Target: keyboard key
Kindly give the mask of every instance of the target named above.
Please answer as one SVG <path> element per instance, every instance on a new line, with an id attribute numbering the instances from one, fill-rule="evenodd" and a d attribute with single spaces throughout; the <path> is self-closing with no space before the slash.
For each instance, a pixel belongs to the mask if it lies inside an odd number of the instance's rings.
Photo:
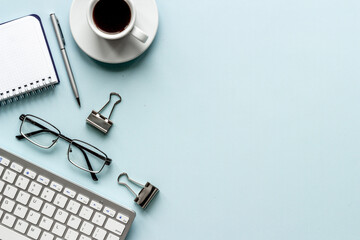
<path id="1" fill-rule="evenodd" d="M 26 189 L 30 181 L 29 179 L 23 176 L 19 176 L 15 184 L 18 187 L 24 190 Z"/>
<path id="2" fill-rule="evenodd" d="M 81 219 L 73 215 L 70 216 L 72 217 L 70 217 L 68 222 L 67 225 L 75 229 L 77 229 L 79 226 L 81 222 Z"/>
<path id="3" fill-rule="evenodd" d="M 71 229 L 68 229 L 67 233 L 65 235 L 65 239 L 68 240 L 76 240 L 79 234 L 78 232 Z"/>
<path id="4" fill-rule="evenodd" d="M 59 223 L 55 223 L 54 228 L 53 226 L 52 233 L 53 233 L 58 236 L 61 237 L 62 237 L 66 228 L 65 226 Z"/>
<path id="5" fill-rule="evenodd" d="M 87 203 L 88 205 L 89 199 L 89 198 L 81 194 L 78 194 L 77 198 L 77 202 L 78 201 L 86 205 Z"/>
<path id="6" fill-rule="evenodd" d="M 28 223 L 20 219 L 19 219 L 15 225 L 15 230 L 23 234 L 24 234 L 28 226 Z"/>
<path id="7" fill-rule="evenodd" d="M 69 204 L 67 206 L 66 210 L 74 214 L 78 214 L 77 213 L 80 207 L 80 204 L 79 203 L 74 201 L 75 200 L 70 200 Z"/>
<path id="8" fill-rule="evenodd" d="M 93 200 L 92 202 L 91 200 L 90 206 L 95 209 L 99 211 L 100 211 L 103 205 L 100 203 Z"/>
<path id="9" fill-rule="evenodd" d="M 1 192 L 5 184 L 6 183 L 0 180 L 0 192 Z"/>
<path id="10" fill-rule="evenodd" d="M 32 210 L 31 209 L 26 219 L 27 221 L 36 225 L 40 217 L 40 214 Z"/>
<path id="11" fill-rule="evenodd" d="M 39 226 L 47 231 L 49 231 L 53 223 L 53 222 L 54 221 L 49 218 L 44 216 L 41 220 Z"/>
<path id="12" fill-rule="evenodd" d="M 71 197 L 69 198 L 74 198 L 76 194 L 76 192 L 68 188 L 65 188 L 63 192 L 65 195 Z"/>
<path id="13" fill-rule="evenodd" d="M 4 167 L 3 166 L 0 166 L 0 177 L 2 173 L 4 169 Z"/>
<path id="14" fill-rule="evenodd" d="M 13 183 L 17 174 L 15 172 L 8 169 L 6 169 L 2 178 L 2 179 L 11 184 Z"/>
<path id="15" fill-rule="evenodd" d="M 0 223 L 0 235 L 2 236 L 2 240 L 28 240 L 30 239 L 26 237 L 22 234 L 17 232 L 12 229 L 10 229 L 7 227 L 6 227 Z"/>
<path id="16" fill-rule="evenodd" d="M 93 220 L 92 218 L 92 222 L 98 225 L 98 226 L 102 226 L 103 225 L 106 218 L 106 216 L 100 213 L 96 212 L 94 215 Z"/>
<path id="17" fill-rule="evenodd" d="M 32 225 L 29 229 L 28 233 L 26 234 L 30 237 L 34 239 L 38 239 L 39 236 L 41 232 L 41 229 L 37 227 L 33 226 Z"/>
<path id="18" fill-rule="evenodd" d="M 37 179 L 37 181 L 44 185 L 48 185 L 49 183 L 49 179 L 41 175 L 39 175 Z"/>
<path id="19" fill-rule="evenodd" d="M 45 204 L 41 212 L 45 215 L 49 217 L 52 217 L 56 209 L 56 207 L 48 203 L 45 203 Z"/>
<path id="20" fill-rule="evenodd" d="M 105 207 L 103 211 L 104 213 L 111 217 L 114 217 L 115 215 L 115 211 L 114 210 L 107 207 Z"/>
<path id="21" fill-rule="evenodd" d="M 20 191 L 18 195 L 17 196 L 16 201 L 22 203 L 23 205 L 27 205 L 28 201 L 30 197 L 30 194 L 27 193 L 23 191 Z"/>
<path id="22" fill-rule="evenodd" d="M 81 222 L 81 219 L 77 217 L 76 217 L 73 215 L 71 215 L 67 224 L 68 226 L 74 228 L 74 229 L 78 229 L 79 226 Z"/>
<path id="23" fill-rule="evenodd" d="M 81 227 L 80 226 L 80 230 L 81 232 L 87 234 L 85 235 L 90 235 L 94 227 L 94 225 L 88 222 L 84 221 Z"/>
<path id="24" fill-rule="evenodd" d="M 126 226 L 121 223 L 110 218 L 109 217 L 105 225 L 105 229 L 106 229 L 118 235 L 121 235 L 125 227 Z"/>
<path id="25" fill-rule="evenodd" d="M 31 182 L 30 186 L 28 190 L 28 192 L 29 192 L 34 195 L 37 196 L 38 196 L 42 188 L 43 187 L 39 184 L 35 182 Z"/>
<path id="26" fill-rule="evenodd" d="M 1 210 L 2 209 L 8 212 L 12 212 L 13 209 L 15 205 L 15 202 L 9 199 L 5 198 L 1 206 Z"/>
<path id="27" fill-rule="evenodd" d="M 45 188 L 42 193 L 41 196 L 41 198 L 49 202 L 51 202 L 55 194 L 56 193 L 52 190 L 48 188 Z"/>
<path id="28" fill-rule="evenodd" d="M 63 187 L 62 185 L 58 183 L 53 181 L 50 185 L 50 189 L 51 188 L 59 192 L 61 192 L 61 191 Z"/>
<path id="29" fill-rule="evenodd" d="M 52 235 L 52 234 L 47 232 L 43 232 L 42 236 L 41 236 L 40 240 L 53 240 L 54 239 L 54 235 Z"/>
<path id="30" fill-rule="evenodd" d="M 79 216 L 87 220 L 89 220 L 90 219 L 93 212 L 93 210 L 85 206 L 83 206 L 80 212 Z"/>
<path id="31" fill-rule="evenodd" d="M 13 225 L 16 219 L 14 216 L 8 213 L 7 212 L 4 216 L 3 221 L 2 219 L 2 224 L 3 224 L 11 228 L 12 228 Z"/>
<path id="32" fill-rule="evenodd" d="M 57 194 L 56 199 L 55 197 L 54 203 L 55 205 L 61 208 L 64 208 L 66 203 L 68 199 L 68 198 L 60 194 Z"/>
<path id="33" fill-rule="evenodd" d="M 27 169 L 26 168 L 23 174 L 28 177 L 32 179 L 35 179 L 36 175 L 36 173 L 31 170 Z"/>
<path id="34" fill-rule="evenodd" d="M 106 232 L 106 231 L 102 229 L 97 227 L 94 232 L 93 234 L 93 238 L 97 240 L 103 240 L 105 238 Z"/>
<path id="35" fill-rule="evenodd" d="M 126 224 L 128 222 L 129 218 L 127 216 L 120 213 L 119 212 L 117 216 L 117 220 L 118 220 Z"/>
<path id="36" fill-rule="evenodd" d="M 110 233 L 107 238 L 106 240 L 120 240 L 120 238 L 115 235 L 111 233 Z"/>
<path id="37" fill-rule="evenodd" d="M 3 215 L 3 211 L 1 209 L 0 212 L 0 220 L 2 216 Z"/>
<path id="38" fill-rule="evenodd" d="M 90 240 L 92 239 L 86 236 L 82 235 L 81 235 L 79 239 L 80 240 Z"/>
<path id="39" fill-rule="evenodd" d="M 10 167 L 10 168 L 19 173 L 21 173 L 23 169 L 24 168 L 20 165 L 14 162 L 13 162 Z"/>
<path id="40" fill-rule="evenodd" d="M 66 223 L 65 222 L 68 216 L 68 213 L 65 211 L 61 209 L 58 209 L 56 214 L 55 216 L 55 220 L 56 220 L 62 223 Z"/>
<path id="41" fill-rule="evenodd" d="M 29 204 L 29 207 L 35 210 L 35 211 L 39 211 L 43 203 L 43 201 L 41 199 L 34 197 L 33 196 Z"/>
<path id="42" fill-rule="evenodd" d="M 5 165 L 3 166 L 7 166 L 11 163 L 10 162 L 9 160 L 5 158 L 0 156 L 0 164 Z"/>
<path id="43" fill-rule="evenodd" d="M 24 206 L 20 205 L 22 204 L 17 204 L 17 206 L 15 208 L 14 215 L 15 215 L 21 218 L 24 218 L 28 210 L 28 208 Z"/>
<path id="44" fill-rule="evenodd" d="M 17 188 L 12 186 L 8 184 L 5 188 L 4 193 L 4 195 L 10 198 L 11 199 L 13 199 L 14 198 L 16 193 L 17 193 Z"/>

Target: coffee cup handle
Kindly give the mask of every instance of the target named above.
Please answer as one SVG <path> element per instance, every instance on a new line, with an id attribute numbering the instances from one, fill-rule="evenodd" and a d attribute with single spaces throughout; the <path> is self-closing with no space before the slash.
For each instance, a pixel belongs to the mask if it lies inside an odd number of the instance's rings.
<path id="1" fill-rule="evenodd" d="M 137 39 L 143 43 L 145 43 L 147 41 L 148 37 L 142 30 L 135 26 L 134 26 L 132 31 L 131 32 L 132 35 Z"/>

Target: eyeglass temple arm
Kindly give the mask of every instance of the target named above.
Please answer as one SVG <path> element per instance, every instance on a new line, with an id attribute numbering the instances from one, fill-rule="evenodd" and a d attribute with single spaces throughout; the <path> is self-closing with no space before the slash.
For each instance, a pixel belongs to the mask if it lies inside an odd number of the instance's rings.
<path id="1" fill-rule="evenodd" d="M 82 152 L 84 156 L 89 170 L 92 171 L 93 171 L 92 165 L 91 164 L 85 151 L 80 148 L 79 148 L 81 152 Z M 90 172 L 90 174 L 92 178 L 94 181 L 98 181 L 98 179 L 95 173 Z"/>
<path id="2" fill-rule="evenodd" d="M 22 121 L 24 121 L 24 119 L 32 124 L 37 126 L 42 129 L 48 129 L 48 128 L 40 124 L 35 121 L 32 120 L 28 118 L 25 117 L 27 116 L 23 114 L 18 118 Z"/>
<path id="3" fill-rule="evenodd" d="M 41 129 L 43 130 L 38 130 L 33 132 L 27 133 L 24 134 L 28 137 L 32 137 L 31 136 L 45 132 L 47 132 L 53 134 L 57 136 L 58 134 L 49 130 L 50 129 Z M 18 135 L 15 137 L 19 140 L 21 140 L 25 138 L 23 135 Z"/>

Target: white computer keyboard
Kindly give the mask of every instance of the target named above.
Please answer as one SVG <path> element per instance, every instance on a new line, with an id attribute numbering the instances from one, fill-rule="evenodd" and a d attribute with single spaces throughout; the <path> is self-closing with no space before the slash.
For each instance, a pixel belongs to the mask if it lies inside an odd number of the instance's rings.
<path id="1" fill-rule="evenodd" d="M 0 148 L 0 240 L 21 240 L 25 239 L 56 240 L 62 239 L 71 240 L 124 240 L 135 217 L 135 212 L 114 203 L 98 195 L 18 157 Z"/>

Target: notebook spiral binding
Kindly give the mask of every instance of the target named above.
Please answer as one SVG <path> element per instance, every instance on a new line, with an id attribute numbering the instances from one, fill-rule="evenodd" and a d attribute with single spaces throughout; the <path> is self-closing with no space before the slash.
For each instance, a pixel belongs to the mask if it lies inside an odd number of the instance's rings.
<path id="1" fill-rule="evenodd" d="M 35 82 L 31 82 L 28 84 L 21 86 L 20 86 L 16 89 L 9 90 L 4 92 L 0 92 L 0 107 L 4 106 L 13 102 L 15 102 L 23 99 L 29 96 L 36 95 L 42 92 L 47 90 L 52 89 L 55 87 L 56 82 L 53 83 L 50 76 L 46 79 L 44 78 L 41 80 L 36 80 Z"/>

